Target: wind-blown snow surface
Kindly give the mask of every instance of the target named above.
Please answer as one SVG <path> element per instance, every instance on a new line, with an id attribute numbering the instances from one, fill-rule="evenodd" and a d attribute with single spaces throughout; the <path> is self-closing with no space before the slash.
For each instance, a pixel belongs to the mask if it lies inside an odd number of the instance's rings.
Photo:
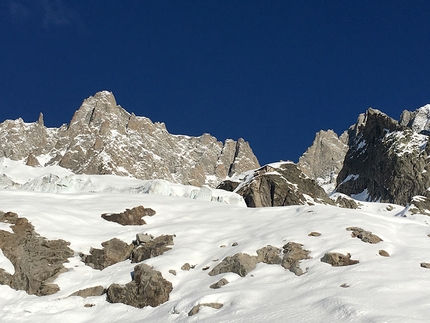
<path id="1" fill-rule="evenodd" d="M 254 209 L 220 203 L 169 196 L 121 193 L 50 193 L 19 190 L 0 190 L 0 210 L 15 212 L 31 221 L 37 232 L 49 239 L 63 239 L 70 242 L 75 255 L 66 266 L 70 270 L 60 275 L 54 283 L 60 285 L 60 291 L 54 295 L 38 297 L 0 285 L 0 322 L 61 322 L 65 323 L 96 322 L 347 322 L 426 322 L 430 316 L 430 269 L 420 268 L 420 262 L 430 262 L 430 219 L 422 215 L 397 216 L 405 209 L 400 206 L 363 202 L 360 211 L 321 205 L 265 208 Z M 107 303 L 105 296 L 84 298 L 67 296 L 80 289 L 98 285 L 108 286 L 112 283 L 128 283 L 135 264 L 125 261 L 100 271 L 92 269 L 81 262 L 78 253 L 88 253 L 90 247 L 101 248 L 100 243 L 115 237 L 130 243 L 140 231 L 157 236 L 163 234 L 175 234 L 173 249 L 160 256 L 145 261 L 173 283 L 173 289 L 169 301 L 156 308 L 148 307 L 140 309 L 125 305 Z M 202 269 L 208 265 L 211 269 L 225 257 L 240 252 L 256 255 L 256 250 L 269 244 L 280 248 L 289 241 L 302 243 L 313 258 L 301 262 L 301 267 L 308 270 L 303 276 L 297 276 L 278 265 L 258 264 L 256 269 L 243 278 L 233 273 L 222 274 L 211 277 Z M 142 226 L 122 226 L 100 218 L 101 213 L 118 212 L 139 205 L 152 208 L 158 213 L 145 219 L 149 224 Z M 353 258 L 361 262 L 353 266 L 333 267 L 319 260 L 328 250 L 351 254 Z M 375 233 L 384 240 L 377 244 L 368 244 L 351 237 L 351 232 L 344 229 L 351 226 L 356 226 Z M 215 302 L 225 304 L 221 309 L 203 308 L 195 316 L 189 317 L 188 313 L 195 304 Z M 230 283 L 219 289 L 210 289 L 209 285 L 225 277 Z M 197 266 L 189 271 L 181 271 L 181 266 L 186 262 Z M 377 252 L 382 248 L 392 256 L 382 258 Z M 319 237 L 307 236 L 312 230 L 322 233 Z M 0 264 L 9 265 L 0 253 Z M 176 270 L 177 276 L 168 273 L 171 269 Z M 3 224 L 0 229 L 9 230 Z M 94 307 L 83 307 L 93 303 Z"/>

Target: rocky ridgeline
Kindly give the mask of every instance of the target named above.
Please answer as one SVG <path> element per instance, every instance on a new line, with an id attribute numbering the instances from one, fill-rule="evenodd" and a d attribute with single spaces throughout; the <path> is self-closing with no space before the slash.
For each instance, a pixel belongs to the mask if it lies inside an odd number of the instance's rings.
<path id="1" fill-rule="evenodd" d="M 429 153 L 428 136 L 417 132 L 407 126 L 405 121 L 398 122 L 377 110 L 369 109 L 366 113 L 360 116 L 356 124 L 349 129 L 349 149 L 345 158 L 343 167 L 339 174 L 337 181 L 337 191 L 349 195 L 365 193 L 369 201 L 377 201 L 394 203 L 404 205 L 408 204 L 417 195 L 426 195 L 427 190 L 430 186 L 430 175 L 427 171 L 429 167 L 428 157 Z"/>
<path id="2" fill-rule="evenodd" d="M 129 175 L 141 179 L 164 179 L 170 182 L 200 186 L 206 183 L 214 187 L 221 179 L 252 169 L 258 168 L 259 164 L 248 143 L 241 139 L 235 141 L 228 139 L 223 143 L 207 133 L 197 137 L 170 134 L 163 123 L 153 123 L 149 118 L 134 116 L 118 105 L 112 93 L 103 90 L 85 100 L 80 108 L 75 113 L 70 123 L 59 128 L 48 128 L 44 126 L 42 113 L 36 123 L 24 123 L 22 119 L 8 120 L 0 124 L 0 157 L 6 157 L 15 160 L 26 160 L 28 165 L 34 166 L 59 165 L 78 174 L 104 174 Z"/>
<path id="3" fill-rule="evenodd" d="M 430 178 L 428 157 L 430 153 L 430 148 L 428 144 L 430 132 L 430 104 L 413 111 L 404 111 L 398 121 L 377 110 L 369 108 L 365 113 L 359 116 L 357 122 L 339 137 L 331 130 L 318 132 L 313 143 L 298 161 L 298 168 L 324 188 L 329 193 L 333 191 L 368 201 L 376 201 L 392 203 L 403 205 L 412 205 L 411 212 L 430 212 Z"/>

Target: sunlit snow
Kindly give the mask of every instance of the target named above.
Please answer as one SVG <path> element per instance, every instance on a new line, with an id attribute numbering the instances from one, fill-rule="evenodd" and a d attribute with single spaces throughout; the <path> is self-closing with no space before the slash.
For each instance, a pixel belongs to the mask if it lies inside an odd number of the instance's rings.
<path id="1" fill-rule="evenodd" d="M 111 187 L 114 176 L 101 176 L 92 182 L 98 192 L 51 193 L 22 190 L 0 190 L 1 211 L 14 211 L 29 220 L 39 234 L 49 239 L 63 239 L 70 242 L 75 255 L 66 266 L 69 271 L 60 275 L 55 282 L 61 287 L 58 293 L 48 296 L 36 297 L 0 284 L 0 322 L 42 322 L 46 323 L 115 322 L 384 322 L 426 322 L 430 316 L 430 269 L 420 267 L 420 262 L 430 262 L 430 221 L 427 216 L 405 212 L 406 217 L 396 216 L 406 208 L 391 204 L 361 202 L 361 209 L 354 210 L 322 205 L 263 208 L 251 208 L 180 197 L 149 194 L 133 194 L 119 191 L 115 193 L 105 192 L 102 188 Z M 175 234 L 173 249 L 161 255 L 144 261 L 159 271 L 174 285 L 169 301 L 156 308 L 148 307 L 140 309 L 125 305 L 108 303 L 105 296 L 84 298 L 67 296 L 80 289 L 98 285 L 107 287 L 112 283 L 128 283 L 135 264 L 125 261 L 100 271 L 92 269 L 80 261 L 79 252 L 88 253 L 90 247 L 101 248 L 101 242 L 116 237 L 130 243 L 140 231 L 154 235 Z M 230 272 L 211 277 L 202 269 L 208 266 L 212 268 L 227 256 L 240 252 L 256 255 L 256 250 L 270 244 L 279 248 L 291 241 L 298 242 L 311 252 L 312 258 L 301 262 L 300 267 L 307 272 L 301 276 L 297 276 L 278 265 L 260 264 L 244 278 Z M 101 218 L 101 213 L 118 212 L 139 205 L 152 208 L 157 212 L 144 226 L 121 226 Z M 360 262 L 354 266 L 333 267 L 319 260 L 328 250 L 349 254 Z M 377 235 L 384 240 L 377 244 L 369 244 L 351 236 L 345 229 L 352 226 L 360 227 Z M 195 304 L 217 302 L 225 305 L 220 309 L 204 308 L 192 318 L 187 314 Z M 20 175 L 23 179 L 41 175 L 42 169 L 33 168 L 35 175 L 26 168 L 19 168 L 28 173 Z M 225 277 L 230 283 L 219 289 L 212 289 L 208 286 Z M 9 174 L 18 174 L 19 170 L 11 170 L 15 164 L 4 161 L 3 166 L 9 168 Z M 179 268 L 187 261 L 196 268 L 185 272 Z M 383 248 L 391 257 L 381 257 L 378 252 Z M 313 230 L 322 234 L 317 237 L 307 235 Z M 0 268 L 9 264 L 0 256 Z M 172 269 L 178 272 L 176 276 L 168 272 Z M 207 199 L 206 187 L 201 194 Z M 117 184 L 121 185 L 123 179 L 117 178 Z M 1 230 L 10 230 L 3 224 Z"/>

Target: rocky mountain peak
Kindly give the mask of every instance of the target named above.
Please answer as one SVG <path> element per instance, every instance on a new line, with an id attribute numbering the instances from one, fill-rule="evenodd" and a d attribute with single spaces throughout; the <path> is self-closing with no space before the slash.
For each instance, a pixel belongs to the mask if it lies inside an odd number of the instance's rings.
<path id="1" fill-rule="evenodd" d="M 58 128 L 46 128 L 43 124 L 43 115 L 36 123 L 25 124 L 22 119 L 12 121 L 8 120 L 0 124 L 0 157 L 4 156 L 16 160 L 31 160 L 31 164 L 37 165 L 36 159 L 42 166 L 51 165 L 59 165 L 79 174 L 112 174 L 135 177 L 141 179 L 163 179 L 176 183 L 200 186 L 204 184 L 216 186 L 222 179 L 260 166 L 248 143 L 241 139 L 237 141 L 227 140 L 224 144 L 208 134 L 196 137 L 169 134 L 164 123 L 152 122 L 149 118 L 132 115 L 120 106 L 111 92 L 102 91 L 84 100 L 81 106 L 75 113 L 69 125 Z"/>
<path id="2" fill-rule="evenodd" d="M 423 132 L 429 134 L 430 132 L 430 103 L 424 106 L 419 108 L 412 112 L 407 110 L 403 111 L 400 120 L 400 125 L 406 126 L 410 128 L 415 132 L 419 133 Z"/>
<path id="3" fill-rule="evenodd" d="M 337 191 L 349 195 L 359 195 L 366 200 L 396 203 L 406 205 L 416 195 L 424 195 L 430 183 L 427 173 L 428 137 L 415 133 L 409 128 L 405 126 L 406 113 L 402 123 L 400 123 L 377 110 L 369 109 L 364 115 L 360 116 L 356 124 L 349 129 L 349 149 L 344 160 L 344 164 L 337 179 Z"/>
<path id="4" fill-rule="evenodd" d="M 343 160 L 348 149 L 348 135 L 346 131 L 339 137 L 333 130 L 321 131 L 317 132 L 313 143 L 300 158 L 297 165 L 300 170 L 309 177 L 313 179 L 329 193 L 334 190 L 337 176 L 343 165 Z"/>
<path id="5" fill-rule="evenodd" d="M 115 130 L 122 134 L 125 133 L 126 126 L 131 116 L 129 113 L 116 103 L 116 99 L 112 93 L 107 91 L 102 91 L 84 100 L 80 108 L 75 113 L 70 123 L 69 128 L 73 132 L 74 129 L 81 131 L 87 127 L 93 128 L 99 130 L 101 134 L 105 134 L 110 130 Z"/>

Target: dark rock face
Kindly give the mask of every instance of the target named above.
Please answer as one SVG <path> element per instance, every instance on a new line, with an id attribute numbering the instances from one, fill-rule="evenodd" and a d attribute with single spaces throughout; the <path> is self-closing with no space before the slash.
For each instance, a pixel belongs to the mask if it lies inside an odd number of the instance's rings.
<path id="1" fill-rule="evenodd" d="M 99 249 L 93 248 L 90 249 L 90 255 L 86 255 L 82 254 L 81 257 L 82 261 L 87 265 L 95 269 L 102 270 L 109 266 L 125 260 L 129 259 L 132 251 L 134 247 L 133 244 L 128 244 L 117 238 L 112 239 L 102 243 L 103 249 Z"/>
<path id="2" fill-rule="evenodd" d="M 17 290 L 24 290 L 29 294 L 34 294 L 38 296 L 48 295 L 56 293 L 59 289 L 57 285 L 52 283 L 58 275 L 68 270 L 62 264 L 69 261 L 66 258 L 73 257 L 74 253 L 68 246 L 71 244 L 63 240 L 48 240 L 35 232 L 34 228 L 26 218 L 19 218 L 17 214 L 10 212 L 4 213 L 0 211 L 0 222 L 11 223 L 12 233 L 6 231 L 0 230 L 0 248 L 5 256 L 11 261 L 15 268 L 15 273 L 11 275 L 2 269 L 0 271 L 0 283 L 8 285 Z"/>
<path id="3" fill-rule="evenodd" d="M 367 231 L 357 227 L 349 227 L 345 229 L 348 231 L 352 231 L 351 235 L 352 237 L 356 237 L 363 241 L 364 242 L 372 244 L 375 244 L 380 242 L 383 241 L 381 238 L 369 231 Z"/>
<path id="4" fill-rule="evenodd" d="M 229 180 L 224 180 L 216 187 L 219 189 L 221 189 L 232 192 L 239 186 L 240 182 Z"/>
<path id="5" fill-rule="evenodd" d="M 286 269 L 292 272 L 298 276 L 304 274 L 303 270 L 300 267 L 300 260 L 310 259 L 309 255 L 310 251 L 303 249 L 303 245 L 295 242 L 289 242 L 283 246 L 283 250 L 284 256 L 281 265 Z"/>
<path id="6" fill-rule="evenodd" d="M 123 212 L 119 213 L 106 214 L 102 214 L 101 217 L 105 220 L 118 223 L 124 226 L 127 225 L 143 225 L 147 223 L 141 217 L 148 216 L 152 216 L 156 214 L 154 210 L 150 208 L 145 208 L 142 206 L 138 206 L 131 209 L 127 209 Z"/>
<path id="7" fill-rule="evenodd" d="M 349 148 L 344 161 L 344 165 L 337 179 L 337 191 L 349 195 L 367 192 L 369 201 L 378 201 L 407 205 L 415 195 L 423 195 L 430 184 L 430 170 L 427 160 L 430 150 L 427 136 L 417 133 L 377 110 L 369 109 L 365 114 L 360 116 L 356 124 L 349 129 Z"/>
<path id="8" fill-rule="evenodd" d="M 244 278 L 250 271 L 254 270 L 257 264 L 257 256 L 251 256 L 247 254 L 243 253 L 239 253 L 225 258 L 224 257 L 223 261 L 213 268 L 208 274 L 212 276 L 224 273 L 231 272 L 235 273 Z"/>
<path id="9" fill-rule="evenodd" d="M 172 290 L 172 284 L 164 278 L 160 272 L 153 269 L 152 267 L 145 264 L 140 264 L 134 267 L 134 280 L 124 286 L 117 284 L 112 284 L 107 291 L 107 301 L 114 303 L 121 303 L 139 308 L 142 308 L 148 306 L 155 307 L 168 301 L 170 293 Z"/>
<path id="10" fill-rule="evenodd" d="M 242 196 L 249 207 L 263 207 L 293 205 L 305 205 L 310 203 L 306 197 L 305 194 L 313 198 L 314 202 L 333 205 L 334 203 L 329 198 L 324 190 L 314 181 L 309 178 L 300 171 L 294 163 L 288 162 L 277 164 L 270 164 L 262 167 L 255 171 L 252 178 L 245 178 L 243 183 L 239 185 L 236 192 Z"/>
<path id="11" fill-rule="evenodd" d="M 329 264 L 336 267 L 339 266 L 344 266 L 353 265 L 359 263 L 359 261 L 357 260 L 349 259 L 351 258 L 351 254 L 344 255 L 340 253 L 334 252 L 328 252 L 320 259 L 321 261 Z"/>
<path id="12" fill-rule="evenodd" d="M 133 249 L 131 256 L 132 263 L 137 263 L 153 257 L 156 257 L 171 249 L 169 246 L 174 245 L 173 239 L 174 235 L 162 235 L 154 239 L 144 243 L 142 243 Z"/>
<path id="13" fill-rule="evenodd" d="M 198 313 L 202 307 L 210 307 L 215 309 L 219 309 L 224 305 L 220 303 L 201 303 L 203 304 L 199 304 L 193 307 L 188 314 L 188 316 L 192 316 Z"/>

